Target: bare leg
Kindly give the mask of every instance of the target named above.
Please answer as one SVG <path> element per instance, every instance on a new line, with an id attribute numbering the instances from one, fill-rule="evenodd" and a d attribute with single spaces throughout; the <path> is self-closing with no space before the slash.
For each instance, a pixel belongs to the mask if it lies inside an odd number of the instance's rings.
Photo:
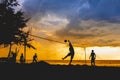
<path id="1" fill-rule="evenodd" d="M 91 67 L 92 65 L 92 59 L 91 61 Z"/>
<path id="2" fill-rule="evenodd" d="M 37 60 L 35 59 L 36 64 L 37 62 Z"/>
<path id="3" fill-rule="evenodd" d="M 69 64 L 70 66 L 73 58 L 73 55 L 71 55 L 71 58 Z"/>
<path id="4" fill-rule="evenodd" d="M 94 66 L 94 62 L 95 61 L 91 60 L 91 66 Z"/>
<path id="5" fill-rule="evenodd" d="M 95 65 L 95 60 L 94 62 L 94 67 Z"/>
<path id="6" fill-rule="evenodd" d="M 35 61 L 35 59 L 33 59 L 33 64 Z"/>
<path id="7" fill-rule="evenodd" d="M 72 59 L 70 59 L 69 65 L 71 65 Z"/>
<path id="8" fill-rule="evenodd" d="M 69 56 L 67 54 L 63 59 L 62 57 L 63 60 Z"/>
<path id="9" fill-rule="evenodd" d="M 70 57 L 70 53 L 68 53 L 63 59 L 62 57 L 63 60 L 67 58 L 69 55 Z"/>

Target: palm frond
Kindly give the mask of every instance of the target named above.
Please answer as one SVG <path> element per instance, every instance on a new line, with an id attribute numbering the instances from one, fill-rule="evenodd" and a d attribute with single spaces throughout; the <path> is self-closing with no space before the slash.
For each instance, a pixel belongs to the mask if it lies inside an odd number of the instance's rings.
<path id="1" fill-rule="evenodd" d="M 25 45 L 29 48 L 37 49 L 34 47 L 34 46 L 28 43 Z"/>

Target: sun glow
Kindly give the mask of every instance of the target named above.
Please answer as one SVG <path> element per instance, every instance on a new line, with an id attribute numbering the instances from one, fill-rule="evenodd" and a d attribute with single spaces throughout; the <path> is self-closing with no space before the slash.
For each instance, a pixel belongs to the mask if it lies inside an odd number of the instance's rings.
<path id="1" fill-rule="evenodd" d="M 91 50 L 95 50 L 96 56 L 97 54 L 97 59 L 100 60 L 119 60 L 120 58 L 119 59 L 120 53 L 120 47 L 110 47 L 107 46 L 103 47 L 91 47 L 87 48 L 87 52 L 89 56 L 90 55 Z"/>
<path id="2" fill-rule="evenodd" d="M 39 61 L 40 60 L 62 60 L 62 56 L 63 58 L 67 53 L 68 55 L 69 49 L 69 48 L 67 44 L 61 44 L 47 41 L 43 42 L 37 42 L 33 41 L 30 43 L 36 47 L 36 50 L 31 49 L 27 48 L 26 54 L 26 58 L 32 60 L 34 53 L 37 53 Z M 120 58 L 120 47 L 87 47 L 86 50 L 86 59 L 89 60 L 89 56 L 91 52 L 91 50 L 94 50 L 97 56 L 96 60 L 119 60 Z M 85 49 L 80 47 L 74 47 L 75 51 L 75 55 L 73 60 L 85 60 Z M 8 48 L 2 48 L 1 47 L 0 52 L 2 52 L 0 56 L 1 57 L 7 57 L 8 54 L 7 54 L 9 50 L 9 46 Z M 20 52 L 18 54 L 17 59 L 19 59 L 21 54 L 22 53 L 24 52 L 24 48 L 22 45 L 20 48 Z M 13 46 L 12 52 L 13 51 L 15 51 L 16 46 Z M 69 58 L 65 59 L 68 60 L 69 60 Z"/>

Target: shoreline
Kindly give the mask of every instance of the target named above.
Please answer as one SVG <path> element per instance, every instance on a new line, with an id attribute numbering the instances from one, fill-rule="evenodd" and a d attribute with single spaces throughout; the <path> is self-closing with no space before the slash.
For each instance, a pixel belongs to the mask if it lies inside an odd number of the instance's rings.
<path id="1" fill-rule="evenodd" d="M 113 67 L 120 67 L 120 60 L 96 60 L 96 66 L 107 66 L 110 67 L 108 66 Z M 70 60 L 39 60 L 39 62 L 42 61 L 44 61 L 50 64 L 51 65 L 68 65 L 69 61 Z M 83 60 L 73 60 L 72 63 L 72 65 L 85 65 L 85 61 Z M 87 60 L 86 62 L 86 66 L 87 65 L 91 66 L 90 60 Z M 27 63 L 31 64 L 32 62 L 32 60 L 27 60 Z M 17 62 L 19 63 L 18 60 Z"/>

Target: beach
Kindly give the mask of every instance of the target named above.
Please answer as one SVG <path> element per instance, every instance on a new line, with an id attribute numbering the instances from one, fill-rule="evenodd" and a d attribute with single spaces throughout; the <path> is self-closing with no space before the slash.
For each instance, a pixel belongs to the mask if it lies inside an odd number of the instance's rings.
<path id="1" fill-rule="evenodd" d="M 28 79 L 41 80 L 120 80 L 119 73 L 120 75 L 120 67 L 114 67 L 100 66 L 96 66 L 92 67 L 94 66 L 82 65 L 52 65 L 44 61 L 41 61 L 37 63 L 25 64 L 8 64 L 2 63 L 0 64 L 1 78 L 4 78 L 4 80 L 8 77 L 5 76 L 11 76 L 9 80 L 16 79 L 16 77 L 19 79 L 25 79 L 30 80 Z"/>

